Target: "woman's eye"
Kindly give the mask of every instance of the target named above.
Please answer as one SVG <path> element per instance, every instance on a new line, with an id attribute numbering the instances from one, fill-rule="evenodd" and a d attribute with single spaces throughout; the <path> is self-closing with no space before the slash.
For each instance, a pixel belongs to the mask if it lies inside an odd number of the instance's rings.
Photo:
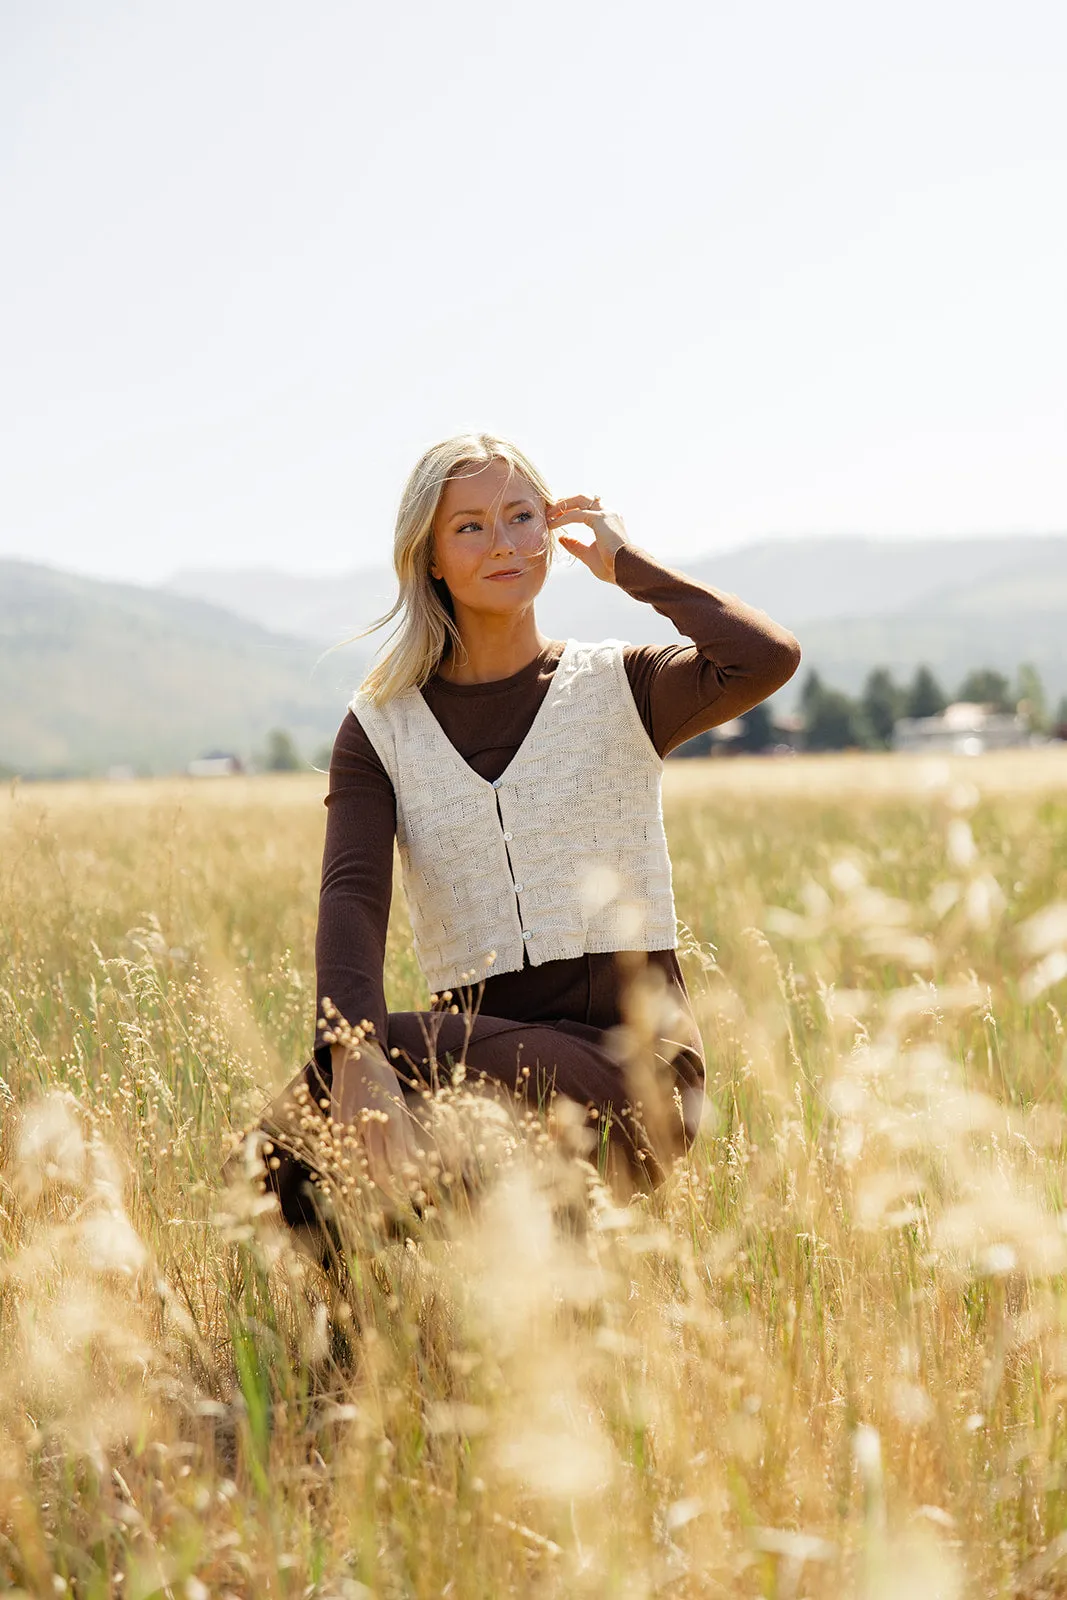
<path id="1" fill-rule="evenodd" d="M 481 531 L 482 525 L 475 521 L 471 521 L 458 527 L 456 531 L 461 534 L 471 531 Z M 524 522 L 533 520 L 535 514 L 529 510 L 529 508 L 518 513 L 513 520 Z"/>

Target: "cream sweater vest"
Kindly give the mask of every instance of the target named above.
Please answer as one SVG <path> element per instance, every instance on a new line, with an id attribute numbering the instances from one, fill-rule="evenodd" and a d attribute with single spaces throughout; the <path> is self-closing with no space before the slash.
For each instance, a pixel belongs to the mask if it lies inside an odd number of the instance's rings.
<path id="1" fill-rule="evenodd" d="M 585 644 L 568 640 L 544 700 L 522 744 L 498 780 L 492 783 L 476 774 L 453 746 L 417 690 L 408 691 L 379 707 L 359 692 L 350 705 L 384 765 L 396 794 L 398 845 L 417 958 L 432 990 L 438 992 L 523 966 L 598 952 L 675 948 L 676 930 L 670 863 L 662 820 L 661 783 L 663 763 L 643 727 L 625 671 L 621 641 Z"/>

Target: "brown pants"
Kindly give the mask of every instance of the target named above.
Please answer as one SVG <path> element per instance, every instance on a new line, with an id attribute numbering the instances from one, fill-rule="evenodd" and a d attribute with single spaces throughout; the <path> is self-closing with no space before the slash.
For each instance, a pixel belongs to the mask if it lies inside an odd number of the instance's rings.
<path id="1" fill-rule="evenodd" d="M 520 1103 L 546 1108 L 554 1096 L 562 1096 L 587 1111 L 589 1127 L 634 1187 L 647 1188 L 660 1182 L 670 1161 L 687 1148 L 699 1119 L 703 1066 L 685 1048 L 660 1064 L 657 1119 L 633 1116 L 631 1102 L 646 1100 L 625 1066 L 611 1054 L 605 1034 L 590 1026 L 576 1022 L 526 1023 L 479 1015 L 471 1021 L 462 1015 L 408 1012 L 389 1016 L 387 1049 L 400 1052 L 393 1062 L 405 1093 L 417 1098 L 435 1081 L 450 1083 L 454 1062 L 464 1061 L 467 1084 L 476 1091 L 480 1083 L 502 1088 Z M 268 1170 L 268 1182 L 278 1197 L 283 1218 L 292 1226 L 317 1224 L 313 1169 L 283 1142 L 295 1090 L 306 1085 L 316 1106 L 330 1094 L 331 1074 L 327 1050 L 321 1050 L 318 1059 L 311 1059 L 265 1110 L 258 1125 L 263 1132 L 278 1139 L 274 1153 L 279 1165 Z M 670 1103 L 674 1086 L 682 1092 L 683 1115 Z M 657 1120 L 652 1136 L 644 1122 Z"/>

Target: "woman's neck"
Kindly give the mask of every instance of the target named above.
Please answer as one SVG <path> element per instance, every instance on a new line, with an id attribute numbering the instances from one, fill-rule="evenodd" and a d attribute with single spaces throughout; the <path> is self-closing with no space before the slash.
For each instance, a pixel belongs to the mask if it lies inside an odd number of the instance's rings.
<path id="1" fill-rule="evenodd" d="M 483 614 L 457 614 L 456 622 L 463 648 L 444 662 L 439 674 L 450 682 L 467 685 L 492 682 L 510 677 L 537 658 L 550 641 L 539 632 L 532 608 L 518 616 L 487 616 Z"/>

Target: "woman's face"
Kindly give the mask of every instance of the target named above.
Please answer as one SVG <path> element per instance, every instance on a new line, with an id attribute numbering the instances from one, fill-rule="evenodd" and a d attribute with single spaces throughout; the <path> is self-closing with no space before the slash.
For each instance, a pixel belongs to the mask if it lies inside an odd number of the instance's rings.
<path id="1" fill-rule="evenodd" d="M 456 608 L 477 612 L 510 612 L 528 607 L 541 589 L 546 575 L 549 538 L 543 500 L 526 480 L 501 459 L 479 466 L 465 467 L 445 484 L 435 517 L 430 575 L 444 580 Z"/>

